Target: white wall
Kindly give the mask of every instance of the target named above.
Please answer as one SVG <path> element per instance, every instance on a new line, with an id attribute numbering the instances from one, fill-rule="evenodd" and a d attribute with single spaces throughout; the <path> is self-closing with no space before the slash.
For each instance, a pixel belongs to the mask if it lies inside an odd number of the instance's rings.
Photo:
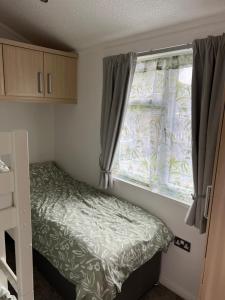
<path id="1" fill-rule="evenodd" d="M 99 140 L 101 108 L 102 74 L 102 57 L 108 55 L 131 51 L 143 51 L 191 42 L 194 38 L 204 37 L 211 34 L 217 34 L 222 33 L 225 28 L 224 16 L 219 16 L 197 21 L 199 22 L 185 24 L 146 34 L 136 36 L 132 38 L 122 40 L 84 51 L 80 52 L 79 62 L 78 105 L 74 106 L 61 105 L 55 108 L 55 123 L 56 137 L 55 141 L 56 153 L 56 160 L 68 171 L 78 179 L 85 181 L 93 185 L 97 185 L 99 173 L 98 162 L 100 149 Z M 116 182 L 114 190 L 115 194 L 141 206 L 151 211 L 163 219 L 171 228 L 175 234 L 191 242 L 192 246 L 191 253 L 188 253 L 173 246 L 171 246 L 167 254 L 163 256 L 161 277 L 160 281 L 186 299 L 196 299 L 200 280 L 201 266 L 204 249 L 204 236 L 199 235 L 195 229 L 185 225 L 184 220 L 188 207 L 170 199 L 154 194 L 150 192 L 128 184 L 124 182 Z"/>
<path id="2" fill-rule="evenodd" d="M 7 103 L 0 103 L 0 131 L 8 131 L 16 129 L 24 129 L 28 130 L 29 144 L 29 149 L 30 161 L 33 162 L 49 160 L 54 160 L 54 109 L 52 105 L 46 104 Z"/>
<path id="3" fill-rule="evenodd" d="M 5 131 L 17 129 L 24 129 L 28 130 L 29 138 L 29 145 L 30 161 L 32 162 L 50 160 L 54 160 L 54 106 L 49 104 L 20 103 L 9 103 L 0 101 L 0 131 Z M 0 37 L 5 38 L 12 39 L 20 41 L 26 41 L 23 37 L 19 35 L 8 27 L 0 23 Z"/>
<path id="4" fill-rule="evenodd" d="M 78 68 L 78 102 L 77 106 L 63 105 L 56 106 L 55 125 L 56 134 L 55 143 L 56 160 L 69 172 L 76 177 L 93 185 L 97 185 L 99 171 L 98 168 L 98 158 L 100 150 L 99 138 L 101 106 L 101 98 L 102 70 L 102 50 L 93 50 L 87 54 L 83 53 L 79 53 Z"/>
<path id="5" fill-rule="evenodd" d="M 13 30 L 9 27 L 2 23 L 0 23 L 0 37 L 2 38 L 15 40 L 23 42 L 24 42 L 28 41 L 22 36 Z"/>

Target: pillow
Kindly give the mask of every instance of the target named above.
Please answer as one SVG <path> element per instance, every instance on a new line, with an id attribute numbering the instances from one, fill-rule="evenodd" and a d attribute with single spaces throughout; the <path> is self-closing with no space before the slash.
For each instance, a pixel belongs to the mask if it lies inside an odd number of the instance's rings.
<path id="1" fill-rule="evenodd" d="M 63 171 L 54 163 L 56 162 L 48 161 L 46 162 L 34 163 L 30 164 L 30 174 L 31 186 L 40 186 L 49 183 L 47 184 L 53 183 L 56 181 L 62 180 L 65 175 Z"/>
<path id="2" fill-rule="evenodd" d="M 0 161 L 0 173 L 10 172 L 8 171 L 10 171 L 7 165 L 1 160 Z"/>

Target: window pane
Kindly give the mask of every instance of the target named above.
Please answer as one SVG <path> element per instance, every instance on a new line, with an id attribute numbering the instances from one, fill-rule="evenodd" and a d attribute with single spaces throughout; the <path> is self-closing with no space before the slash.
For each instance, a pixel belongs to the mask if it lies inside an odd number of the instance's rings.
<path id="1" fill-rule="evenodd" d="M 191 98 L 191 81 L 192 67 L 184 68 L 179 70 L 179 77 L 177 83 L 177 88 L 176 103 L 174 121 L 172 142 L 171 145 L 171 152 L 169 166 L 169 174 L 168 183 L 172 185 L 177 188 L 187 189 L 192 191 L 193 187 L 192 171 L 191 148 L 191 104 L 190 106 Z"/>
<path id="2" fill-rule="evenodd" d="M 157 157 L 161 125 L 161 108 L 156 108 L 152 109 L 146 106 L 131 105 L 128 109 L 117 152 L 117 162 L 115 166 L 116 173 L 123 174 L 123 176 L 147 184 L 157 176 Z"/>
<path id="3" fill-rule="evenodd" d="M 169 196 L 189 201 L 193 189 L 192 174 L 191 147 L 191 87 L 192 65 L 192 54 L 182 54 L 173 56 L 139 61 L 136 68 L 127 110 L 115 159 L 113 171 L 115 175 L 141 183 L 150 187 L 152 191 L 160 193 Z"/>
<path id="4" fill-rule="evenodd" d="M 132 87 L 129 100 L 129 104 L 151 104 L 157 106 L 162 105 L 163 90 L 165 75 L 163 71 L 157 70 L 157 61 L 150 61 L 145 62 L 141 62 L 137 63 L 136 70 L 134 76 Z"/>

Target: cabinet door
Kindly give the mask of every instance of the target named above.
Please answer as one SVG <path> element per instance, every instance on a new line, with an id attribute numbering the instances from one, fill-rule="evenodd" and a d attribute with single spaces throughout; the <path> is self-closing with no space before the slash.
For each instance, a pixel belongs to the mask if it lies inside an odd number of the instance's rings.
<path id="1" fill-rule="evenodd" d="M 201 288 L 201 294 L 200 299 L 203 300 L 225 300 L 225 292 L 224 288 L 225 282 L 225 183 L 225 117 L 223 117 L 222 131 L 220 140 L 218 157 L 216 171 L 212 204 L 211 212 L 209 229 L 208 234 L 208 239 L 204 271 L 203 278 L 203 282 Z"/>
<path id="2" fill-rule="evenodd" d="M 3 45 L 4 74 L 5 78 L 5 92 L 7 96 L 13 96 L 36 97 L 43 97 L 44 93 L 43 84 L 43 52 L 7 45 Z"/>
<path id="3" fill-rule="evenodd" d="M 0 95 L 4 95 L 4 81 L 3 70 L 3 66 L 2 51 L 2 44 L 0 44 Z"/>
<path id="4" fill-rule="evenodd" d="M 76 58 L 67 57 L 48 53 L 44 53 L 44 61 L 45 83 L 45 97 L 49 98 L 64 99 L 76 100 L 76 72 L 77 62 Z"/>

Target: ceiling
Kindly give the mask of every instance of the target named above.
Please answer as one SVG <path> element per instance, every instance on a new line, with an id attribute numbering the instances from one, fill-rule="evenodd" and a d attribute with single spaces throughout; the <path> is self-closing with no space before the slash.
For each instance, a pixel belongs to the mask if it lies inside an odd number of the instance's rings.
<path id="1" fill-rule="evenodd" d="M 32 42 L 51 47 L 56 47 L 62 49 L 83 49 L 104 42 L 113 40 L 119 38 L 127 37 L 131 35 L 145 32 L 213 15 L 225 11 L 225 0 L 50 0 L 46 4 L 37 0 L 0 0 L 0 21 L 16 31 Z"/>

